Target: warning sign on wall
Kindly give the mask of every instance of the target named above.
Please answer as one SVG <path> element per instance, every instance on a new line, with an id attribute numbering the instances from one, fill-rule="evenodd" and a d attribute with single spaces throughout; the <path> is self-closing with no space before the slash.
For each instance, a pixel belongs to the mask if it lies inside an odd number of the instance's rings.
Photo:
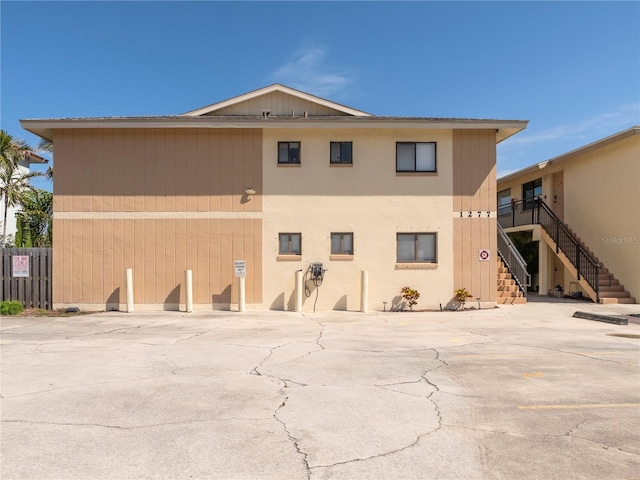
<path id="1" fill-rule="evenodd" d="M 487 249 L 479 249 L 478 254 L 478 260 L 481 261 L 489 261 L 490 259 L 490 251 Z"/>
<path id="2" fill-rule="evenodd" d="M 12 267 L 13 277 L 29 277 L 29 256 L 21 256 L 14 255 L 12 258 Z"/>

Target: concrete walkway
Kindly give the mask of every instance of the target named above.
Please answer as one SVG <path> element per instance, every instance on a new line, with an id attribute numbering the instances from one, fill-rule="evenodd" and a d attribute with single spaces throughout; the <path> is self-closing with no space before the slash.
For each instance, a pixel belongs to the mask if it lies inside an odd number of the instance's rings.
<path id="1" fill-rule="evenodd" d="M 616 307 L 573 302 L 532 303 L 478 311 L 435 313 L 296 313 L 268 312 L 241 314 L 230 312 L 105 314 L 63 318 L 2 318 L 2 391 L 1 474 L 2 479 L 497 479 L 636 479 L 640 477 L 640 325 L 618 326 L 570 317 L 575 310 L 614 313 L 640 313 L 639 305 Z"/>

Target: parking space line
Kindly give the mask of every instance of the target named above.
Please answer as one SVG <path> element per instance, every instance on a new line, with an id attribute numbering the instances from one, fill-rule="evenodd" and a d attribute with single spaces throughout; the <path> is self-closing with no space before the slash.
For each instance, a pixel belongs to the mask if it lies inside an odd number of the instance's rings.
<path id="1" fill-rule="evenodd" d="M 476 354 L 454 355 L 451 357 L 456 358 L 474 358 L 478 357 L 485 358 L 508 358 L 534 356 L 555 356 L 571 354 L 590 355 L 612 355 L 624 353 L 628 351 L 622 351 L 586 352 L 581 351 L 573 352 L 568 351 L 566 352 L 549 352 L 531 353 L 497 354 Z M 637 353 L 640 351 L 634 350 L 628 350 L 629 353 Z"/>
<path id="2" fill-rule="evenodd" d="M 636 408 L 640 407 L 640 403 L 622 403 L 618 404 L 571 404 L 549 405 L 534 405 L 524 406 L 520 405 L 516 407 L 519 409 L 528 410 L 542 410 L 565 409 L 583 409 L 606 408 Z"/>

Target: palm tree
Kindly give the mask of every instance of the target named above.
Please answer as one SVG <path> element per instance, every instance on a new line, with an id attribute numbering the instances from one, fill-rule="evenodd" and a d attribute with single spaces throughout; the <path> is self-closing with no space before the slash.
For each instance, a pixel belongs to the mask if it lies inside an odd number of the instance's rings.
<path id="1" fill-rule="evenodd" d="M 21 203 L 22 198 L 25 191 L 35 191 L 34 187 L 30 185 L 29 180 L 43 175 L 39 172 L 26 172 L 22 170 L 19 165 L 20 161 L 26 159 L 29 155 L 34 153 L 33 149 L 27 145 L 24 141 L 14 138 L 3 130 L 0 130 L 0 198 L 3 198 L 4 208 L 3 216 L 2 245 L 6 240 L 6 229 L 8 209 Z"/>
<path id="2" fill-rule="evenodd" d="M 51 233 L 52 201 L 53 197 L 52 193 L 41 189 L 34 191 L 27 190 L 23 192 L 23 197 L 21 201 L 21 210 L 16 214 L 18 227 L 15 240 L 15 247 L 47 247 L 51 246 Z"/>
<path id="3" fill-rule="evenodd" d="M 38 144 L 37 150 L 41 152 L 45 152 L 53 155 L 53 144 L 50 140 L 42 138 Z M 46 169 L 45 175 L 48 180 L 53 180 L 53 168 L 50 164 Z"/>

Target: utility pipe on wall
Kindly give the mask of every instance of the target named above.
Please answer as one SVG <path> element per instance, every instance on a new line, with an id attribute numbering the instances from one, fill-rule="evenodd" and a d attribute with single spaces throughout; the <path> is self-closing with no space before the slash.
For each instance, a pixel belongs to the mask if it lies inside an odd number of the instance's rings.
<path id="1" fill-rule="evenodd" d="M 366 313 L 368 308 L 368 271 L 361 271 L 361 291 L 360 306 L 360 310 L 362 313 Z"/>
<path id="2" fill-rule="evenodd" d="M 127 268 L 126 271 L 126 292 L 127 312 L 132 313 L 134 310 L 134 306 L 133 283 L 133 272 L 131 268 Z"/>
<path id="3" fill-rule="evenodd" d="M 191 313 L 193 310 L 193 299 L 192 276 L 192 270 L 185 270 L 185 294 L 186 308 L 186 312 Z"/>
<path id="4" fill-rule="evenodd" d="M 302 312 L 302 305 L 303 283 L 303 274 L 302 270 L 295 271 L 295 312 Z"/>

